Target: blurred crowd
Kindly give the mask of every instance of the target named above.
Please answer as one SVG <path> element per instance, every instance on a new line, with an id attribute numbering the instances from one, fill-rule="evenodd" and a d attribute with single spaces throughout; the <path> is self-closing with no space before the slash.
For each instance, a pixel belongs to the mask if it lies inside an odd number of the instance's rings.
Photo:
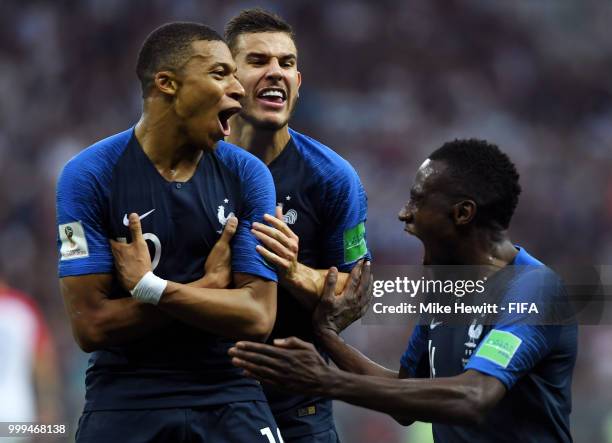
<path id="1" fill-rule="evenodd" d="M 612 21 L 612 4 L 598 0 L 486 1 L 423 0 L 333 1 L 293 1 L 167 0 L 133 1 L 111 0 L 35 1 L 3 0 L 0 21 L 0 275 L 9 284 L 32 295 L 41 306 L 55 340 L 63 380 L 58 410 L 73 427 L 82 406 L 85 357 L 72 340 L 56 278 L 55 180 L 63 164 L 78 151 L 101 138 L 123 130 L 137 121 L 141 108 L 140 88 L 133 70 L 139 45 L 150 31 L 164 22 L 179 20 L 202 21 L 221 31 L 226 21 L 244 7 L 261 6 L 279 13 L 295 27 L 303 84 L 292 126 L 326 143 L 350 161 L 357 168 L 369 196 L 368 242 L 377 263 L 406 264 L 419 262 L 421 251 L 418 241 L 407 238 L 395 216 L 408 195 L 415 170 L 430 152 L 449 139 L 477 136 L 496 143 L 517 163 L 524 191 L 511 227 L 512 238 L 549 264 L 612 264 L 612 40 L 608 26 Z M 612 442 L 612 326 L 582 327 L 579 358 L 574 383 L 573 426 L 576 442 Z M 421 441 L 386 417 L 339 404 L 338 417 L 344 441 L 354 443 Z M 353 325 L 346 334 L 347 340 L 374 358 L 396 368 L 410 332 L 408 328 Z"/>

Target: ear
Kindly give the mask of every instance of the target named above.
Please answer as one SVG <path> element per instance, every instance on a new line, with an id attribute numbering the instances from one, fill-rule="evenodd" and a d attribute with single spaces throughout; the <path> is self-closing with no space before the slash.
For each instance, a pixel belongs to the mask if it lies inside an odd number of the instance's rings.
<path id="1" fill-rule="evenodd" d="M 301 72 L 299 71 L 297 71 L 298 88 L 298 97 L 299 95 L 299 89 L 301 85 L 302 79 Z"/>
<path id="2" fill-rule="evenodd" d="M 160 71 L 155 74 L 154 81 L 155 86 L 161 93 L 173 96 L 178 92 L 179 83 L 174 72 L 170 71 Z"/>
<path id="3" fill-rule="evenodd" d="M 477 207 L 476 203 L 472 200 L 464 200 L 460 202 L 453 205 L 453 220 L 456 225 L 466 225 L 472 222 L 476 215 L 477 211 Z"/>

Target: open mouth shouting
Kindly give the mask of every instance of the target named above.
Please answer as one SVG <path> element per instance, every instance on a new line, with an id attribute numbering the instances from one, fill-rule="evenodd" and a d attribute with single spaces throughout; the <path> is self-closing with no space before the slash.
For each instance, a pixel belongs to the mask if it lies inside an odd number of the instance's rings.
<path id="1" fill-rule="evenodd" d="M 286 91 L 282 88 L 278 87 L 266 87 L 258 91 L 257 97 L 257 101 L 267 107 L 274 109 L 281 109 L 284 105 L 287 99 L 287 95 Z"/>
<path id="2" fill-rule="evenodd" d="M 241 108 L 240 106 L 232 106 L 232 107 L 221 110 L 218 115 L 219 126 L 224 136 L 226 137 L 230 135 L 230 130 L 229 119 L 236 113 L 240 112 Z"/>

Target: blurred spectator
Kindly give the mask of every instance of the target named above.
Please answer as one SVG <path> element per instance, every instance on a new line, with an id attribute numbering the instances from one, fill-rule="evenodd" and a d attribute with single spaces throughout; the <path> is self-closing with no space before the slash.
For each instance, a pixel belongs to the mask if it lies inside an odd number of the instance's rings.
<path id="1" fill-rule="evenodd" d="M 61 414 L 59 375 L 54 344 L 44 319 L 35 302 L 28 296 L 7 286 L 0 280 L 0 363 L 0 413 L 0 422 L 35 422 L 47 424 L 57 424 Z"/>

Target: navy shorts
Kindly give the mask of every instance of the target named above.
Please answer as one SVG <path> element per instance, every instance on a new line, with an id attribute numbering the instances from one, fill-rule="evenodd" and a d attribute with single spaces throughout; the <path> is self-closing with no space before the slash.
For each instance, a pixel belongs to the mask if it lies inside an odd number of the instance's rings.
<path id="1" fill-rule="evenodd" d="M 280 433 L 267 403 L 259 401 L 234 402 L 223 406 L 169 409 L 94 411 L 84 412 L 80 419 L 76 437 L 76 443 L 281 443 Z"/>
<path id="2" fill-rule="evenodd" d="M 339 439 L 335 427 L 333 416 L 332 401 L 325 398 L 324 400 L 309 404 L 302 404 L 301 407 L 292 407 L 282 412 L 276 411 L 274 415 L 276 422 L 280 429 L 285 443 L 339 443 Z"/>
<path id="3" fill-rule="evenodd" d="M 309 435 L 297 437 L 285 437 L 284 443 L 340 443 L 338 435 L 334 427 L 329 430 Z"/>

